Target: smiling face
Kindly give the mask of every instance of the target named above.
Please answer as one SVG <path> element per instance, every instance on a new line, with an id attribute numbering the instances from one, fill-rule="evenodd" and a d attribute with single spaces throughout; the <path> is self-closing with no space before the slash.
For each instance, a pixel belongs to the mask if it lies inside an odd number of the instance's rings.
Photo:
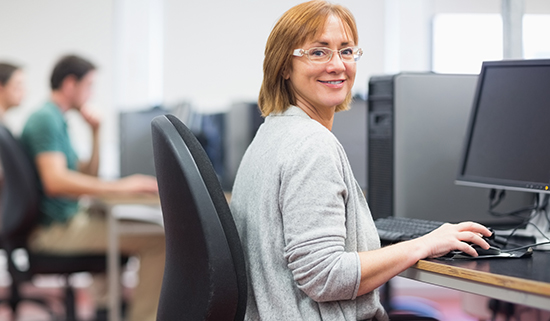
<path id="1" fill-rule="evenodd" d="M 296 98 L 296 105 L 305 111 L 311 117 L 315 119 L 315 115 L 330 116 L 334 114 L 336 106 L 342 103 L 350 93 L 354 83 L 356 71 L 356 62 L 343 62 L 336 51 L 328 63 L 313 63 L 305 56 L 292 58 L 292 68 L 284 73 L 284 77 L 289 81 Z M 343 48 L 356 46 L 340 19 L 332 15 L 327 18 L 323 32 L 306 42 L 299 48 L 307 50 L 313 47 L 325 47 L 335 50 L 339 50 Z"/>

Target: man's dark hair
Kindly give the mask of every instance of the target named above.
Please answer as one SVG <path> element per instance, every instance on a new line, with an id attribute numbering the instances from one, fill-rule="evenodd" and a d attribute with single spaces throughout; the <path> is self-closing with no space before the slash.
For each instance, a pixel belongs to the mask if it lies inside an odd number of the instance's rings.
<path id="1" fill-rule="evenodd" d="M 0 63 L 0 85 L 4 86 L 10 79 L 12 75 L 16 70 L 20 69 L 20 67 L 9 63 Z"/>
<path id="2" fill-rule="evenodd" d="M 68 76 L 74 76 L 78 82 L 89 72 L 96 69 L 95 65 L 89 61 L 81 57 L 74 55 L 68 55 L 63 57 L 58 61 L 53 70 L 50 81 L 51 89 L 56 90 L 60 88 L 64 80 Z"/>

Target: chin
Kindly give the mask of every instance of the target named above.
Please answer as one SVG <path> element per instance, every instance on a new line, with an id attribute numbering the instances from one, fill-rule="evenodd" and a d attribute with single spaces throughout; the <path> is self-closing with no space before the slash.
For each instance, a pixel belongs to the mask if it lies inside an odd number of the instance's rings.
<path id="1" fill-rule="evenodd" d="M 342 99 L 340 99 L 328 101 L 326 102 L 326 106 L 330 106 L 330 107 L 334 108 L 339 105 L 345 102 L 345 97 Z"/>

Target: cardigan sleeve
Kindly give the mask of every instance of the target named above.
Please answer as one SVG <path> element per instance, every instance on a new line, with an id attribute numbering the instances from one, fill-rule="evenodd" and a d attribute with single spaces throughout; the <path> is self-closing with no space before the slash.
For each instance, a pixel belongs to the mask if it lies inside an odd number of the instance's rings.
<path id="1" fill-rule="evenodd" d="M 293 153 L 289 153 L 281 169 L 279 201 L 282 218 L 285 245 L 284 252 L 287 262 L 299 289 L 318 302 L 355 299 L 360 284 L 360 262 L 357 252 L 345 252 L 345 240 L 347 235 L 345 205 L 348 195 L 344 178 L 341 147 L 329 131 L 325 133 L 315 133 L 303 138 Z"/>

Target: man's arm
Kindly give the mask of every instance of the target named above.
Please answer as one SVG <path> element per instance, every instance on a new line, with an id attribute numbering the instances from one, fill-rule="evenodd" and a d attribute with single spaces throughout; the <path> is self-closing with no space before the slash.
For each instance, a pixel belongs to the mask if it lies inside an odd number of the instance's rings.
<path id="1" fill-rule="evenodd" d="M 100 117 L 87 106 L 85 106 L 79 111 L 84 120 L 90 125 L 92 132 L 92 148 L 91 155 L 90 159 L 86 162 L 79 162 L 78 168 L 80 172 L 86 174 L 94 176 L 98 175 L 99 164 L 100 154 L 99 156 L 100 146 L 99 144 L 100 140 L 99 134 L 100 132 L 100 124 L 101 122 Z"/>
<path id="2" fill-rule="evenodd" d="M 59 152 L 44 152 L 37 155 L 35 159 L 37 169 L 43 185 L 46 194 L 50 196 L 70 196 L 77 197 L 83 195 L 103 195 L 115 193 L 121 194 L 140 193 L 156 193 L 158 189 L 155 177 L 140 175 L 135 175 L 114 181 L 108 181 L 102 180 L 96 177 L 68 169 L 66 159 L 63 153 Z"/>
<path id="3" fill-rule="evenodd" d="M 91 156 L 89 160 L 85 162 L 79 160 L 78 168 L 79 172 L 89 175 L 98 177 L 99 161 L 99 130 L 92 133 L 93 136 L 92 141 L 92 147 Z"/>

